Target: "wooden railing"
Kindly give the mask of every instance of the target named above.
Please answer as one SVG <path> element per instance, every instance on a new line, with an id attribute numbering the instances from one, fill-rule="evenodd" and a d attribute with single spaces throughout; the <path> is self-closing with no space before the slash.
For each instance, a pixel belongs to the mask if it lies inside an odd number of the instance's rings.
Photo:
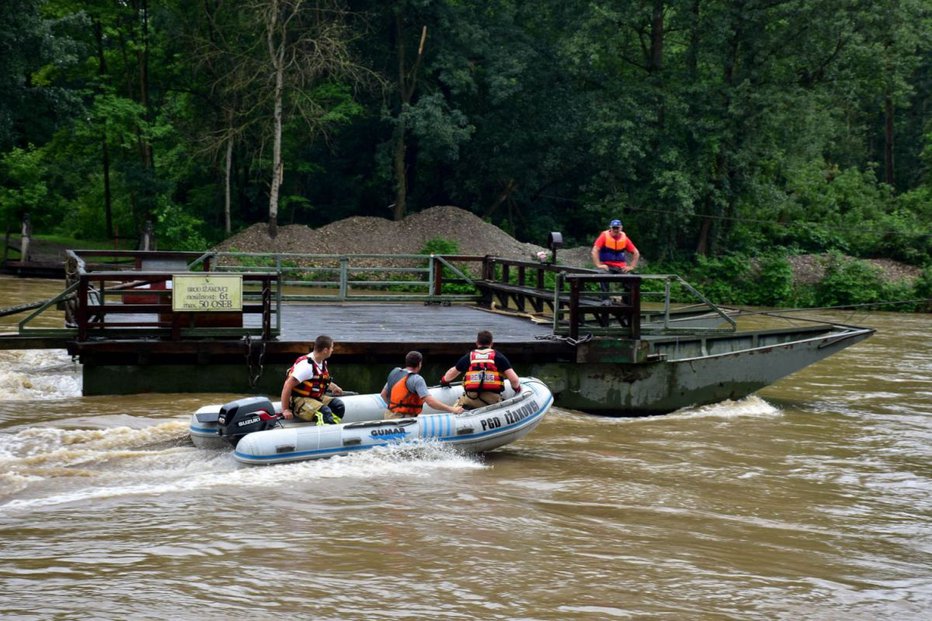
<path id="1" fill-rule="evenodd" d="M 643 331 L 650 334 L 708 330 L 721 331 L 720 324 L 728 322 L 732 331 L 736 322 L 676 275 L 646 275 L 612 274 L 546 262 L 463 255 L 322 255 L 81 250 L 67 252 L 66 275 L 67 289 L 20 323 L 20 334 L 39 335 L 42 329 L 25 328 L 31 319 L 53 304 L 66 309 L 66 331 L 74 331 L 79 342 L 92 338 L 180 338 L 257 336 L 265 340 L 281 334 L 281 309 L 284 302 L 386 301 L 438 303 L 471 302 L 502 311 L 531 315 L 534 320 L 551 322 L 553 334 L 579 340 L 581 332 L 640 340 Z M 176 274 L 193 273 L 241 274 L 243 285 L 243 308 L 233 313 L 173 311 L 171 282 Z M 702 303 L 672 311 L 673 286 Z M 257 314 L 261 316 L 258 326 L 243 319 Z"/>
<path id="2" fill-rule="evenodd" d="M 177 311 L 173 309 L 171 284 L 175 275 L 188 271 L 188 262 L 196 259 L 201 253 L 175 253 L 119 251 L 69 251 L 66 262 L 66 295 L 61 296 L 64 305 L 66 326 L 76 328 L 78 342 L 97 337 L 115 338 L 162 337 L 177 340 L 183 338 L 257 336 L 264 340 L 273 338 L 280 330 L 280 310 L 277 304 L 273 308 L 273 291 L 278 289 L 277 274 L 241 272 L 243 303 L 234 310 L 219 312 Z M 86 258 L 108 258 L 117 262 L 89 267 Z M 260 315 L 259 327 L 246 326 L 244 315 Z M 202 262 L 200 272 L 209 272 L 209 262 Z M 273 329 L 273 314 L 277 323 Z"/>
<path id="3" fill-rule="evenodd" d="M 377 254 L 330 255 L 316 254 L 213 252 L 203 254 L 192 263 L 192 268 L 208 263 L 213 271 L 242 271 L 277 273 L 283 288 L 283 300 L 293 302 L 396 301 L 436 303 L 448 304 L 459 301 L 474 301 L 476 296 L 472 283 L 476 275 L 470 273 L 469 264 L 479 264 L 484 258 L 479 256 L 428 255 L 414 254 L 393 255 Z M 443 283 L 466 285 L 461 292 L 444 291 Z"/>
<path id="4" fill-rule="evenodd" d="M 578 340 L 582 327 L 634 339 L 640 338 L 640 278 L 636 276 L 607 274 L 581 268 L 574 268 L 546 263 L 485 257 L 483 261 L 482 278 L 474 283 L 481 295 L 482 303 L 490 307 L 497 303 L 500 307 L 552 317 L 554 334 L 564 334 Z M 594 322 L 595 326 L 587 326 L 588 321 Z M 602 292 L 603 283 L 607 290 Z"/>

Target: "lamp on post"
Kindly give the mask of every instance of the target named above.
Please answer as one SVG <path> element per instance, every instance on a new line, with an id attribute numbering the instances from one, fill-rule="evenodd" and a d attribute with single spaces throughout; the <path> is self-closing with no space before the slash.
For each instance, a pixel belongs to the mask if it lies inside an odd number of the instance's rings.
<path id="1" fill-rule="evenodd" d="M 562 248 L 563 246 L 563 242 L 562 233 L 558 232 L 550 232 L 548 236 L 548 247 L 552 252 L 551 262 L 555 264 L 556 262 L 557 249 Z"/>

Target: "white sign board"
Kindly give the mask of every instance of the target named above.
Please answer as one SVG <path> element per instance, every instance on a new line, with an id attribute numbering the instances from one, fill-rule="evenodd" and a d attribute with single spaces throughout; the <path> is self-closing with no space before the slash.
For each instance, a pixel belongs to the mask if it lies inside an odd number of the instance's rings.
<path id="1" fill-rule="evenodd" d="M 178 312 L 221 312 L 242 311 L 243 304 L 242 291 L 242 276 L 227 274 L 186 274 L 172 276 L 172 310 Z"/>

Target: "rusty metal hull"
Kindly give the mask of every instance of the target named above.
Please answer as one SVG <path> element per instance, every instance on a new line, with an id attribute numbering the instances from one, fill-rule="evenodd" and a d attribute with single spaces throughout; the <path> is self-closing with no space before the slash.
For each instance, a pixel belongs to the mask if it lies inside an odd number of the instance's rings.
<path id="1" fill-rule="evenodd" d="M 763 331 L 706 339 L 671 339 L 651 343 L 652 360 L 643 363 L 595 361 L 573 365 L 534 364 L 529 372 L 547 382 L 554 393 L 556 406 L 605 415 L 629 416 L 663 414 L 687 407 L 743 398 L 776 381 L 861 341 L 873 334 L 871 329 L 829 325 L 824 331 Z M 718 351 L 701 353 L 704 346 Z"/>
<path id="2" fill-rule="evenodd" d="M 575 348 L 551 342 L 550 349 L 536 349 L 529 343 L 523 348 L 511 343 L 507 353 L 521 373 L 538 377 L 553 390 L 556 406 L 609 416 L 632 416 L 662 414 L 686 407 L 742 398 L 782 378 L 834 354 L 871 336 L 873 329 L 826 325 L 818 328 L 746 331 L 724 335 L 661 337 L 642 340 L 596 339 Z M 101 360 L 84 366 L 84 394 L 126 394 L 169 389 L 173 392 L 248 392 L 275 395 L 280 392 L 283 374 L 297 353 L 280 353 L 278 362 L 267 359 L 262 373 L 256 378 L 243 363 L 241 354 L 213 360 L 208 364 L 183 364 L 184 356 L 160 362 L 122 360 L 117 364 L 108 364 Z M 362 346 L 342 340 L 343 353 L 334 354 L 330 364 L 339 378 L 352 378 L 349 388 L 362 393 L 380 391 L 387 373 L 406 346 L 424 352 L 427 360 L 422 373 L 430 384 L 445 372 L 460 346 L 447 343 L 387 344 L 383 348 L 370 343 Z"/>

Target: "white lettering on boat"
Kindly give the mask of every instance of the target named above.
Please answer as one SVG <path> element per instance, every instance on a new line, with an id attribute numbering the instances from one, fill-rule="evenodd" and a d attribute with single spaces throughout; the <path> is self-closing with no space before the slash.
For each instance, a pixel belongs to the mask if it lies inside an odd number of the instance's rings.
<path id="1" fill-rule="evenodd" d="M 498 417 L 493 416 L 489 418 L 481 420 L 481 425 L 483 430 L 495 429 L 501 427 L 503 423 Z"/>
<path id="2" fill-rule="evenodd" d="M 260 422 L 261 419 L 258 417 L 253 417 L 255 418 L 246 419 L 239 422 L 237 424 L 238 427 L 242 427 L 242 426 L 254 424 Z"/>
<path id="3" fill-rule="evenodd" d="M 372 437 L 395 436 L 404 436 L 405 432 L 403 429 L 396 427 L 390 428 L 383 428 L 373 429 L 370 434 Z"/>
<path id="4" fill-rule="evenodd" d="M 504 416 L 507 423 L 512 424 L 516 423 L 539 411 L 539 407 L 536 401 L 532 400 L 528 403 L 524 404 L 519 408 L 517 410 L 505 412 Z"/>

